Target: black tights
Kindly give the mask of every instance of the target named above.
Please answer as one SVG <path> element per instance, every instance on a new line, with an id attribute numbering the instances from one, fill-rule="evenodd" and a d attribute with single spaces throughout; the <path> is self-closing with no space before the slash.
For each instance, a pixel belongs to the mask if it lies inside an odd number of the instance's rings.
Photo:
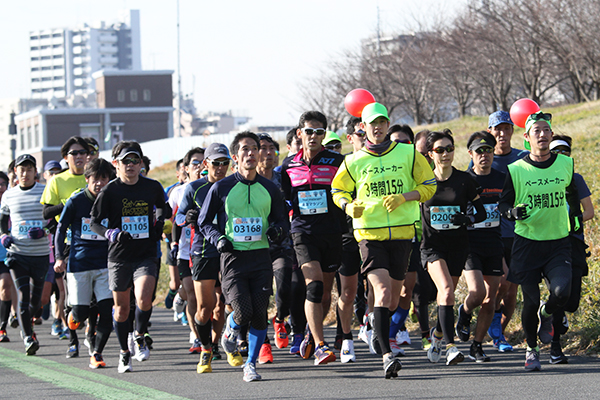
<path id="1" fill-rule="evenodd" d="M 88 318 L 92 309 L 96 308 L 99 315 L 98 322 L 96 326 L 96 338 L 94 344 L 94 351 L 101 354 L 106 344 L 112 330 L 112 315 L 113 299 L 108 298 L 99 302 L 93 307 L 82 305 L 74 305 L 72 309 L 73 317 L 75 321 L 82 321 Z"/>
<path id="2" fill-rule="evenodd" d="M 273 273 L 276 285 L 276 295 L 275 295 L 277 314 L 276 312 L 276 317 L 281 323 L 289 314 L 291 301 L 292 269 L 292 261 L 290 257 L 284 254 L 273 260 Z"/>
<path id="3" fill-rule="evenodd" d="M 241 326 L 250 323 L 253 328 L 257 330 L 263 330 L 267 328 L 267 312 L 270 295 L 269 291 L 255 291 L 249 298 L 243 297 L 239 297 L 231 300 L 231 305 L 235 313 L 233 316 L 235 323 Z"/>
<path id="4" fill-rule="evenodd" d="M 31 325 L 32 317 L 41 306 L 41 299 L 44 283 L 44 279 L 37 280 L 30 276 L 24 268 L 13 264 L 12 268 L 10 271 L 18 293 L 18 317 L 21 328 L 22 329 L 23 337 L 31 336 L 33 331 Z M 30 280 L 33 280 L 33 286 L 30 285 Z"/>

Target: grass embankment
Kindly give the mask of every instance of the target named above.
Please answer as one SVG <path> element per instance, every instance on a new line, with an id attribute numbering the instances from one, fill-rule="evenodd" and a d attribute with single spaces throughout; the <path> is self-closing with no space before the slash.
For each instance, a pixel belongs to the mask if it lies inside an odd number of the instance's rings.
<path id="1" fill-rule="evenodd" d="M 573 139 L 572 156 L 575 160 L 575 168 L 585 179 L 591 191 L 594 207 L 600 214 L 600 163 L 597 158 L 600 153 L 600 101 L 595 102 L 543 109 L 553 114 L 553 129 L 556 134 L 570 135 Z M 588 259 L 589 275 L 583 279 L 580 307 L 578 311 L 569 316 L 570 330 L 564 337 L 566 350 L 574 353 L 597 354 L 600 349 L 600 249 L 599 216 L 585 224 L 585 235 L 592 256 Z M 442 123 L 413 128 L 417 132 L 422 129 L 437 130 L 448 128 L 453 132 L 457 146 L 454 165 L 460 169 L 465 169 L 469 161 L 469 156 L 466 149 L 466 142 L 471 133 L 487 128 L 487 116 L 463 118 Z M 516 346 L 523 342 L 520 318 L 522 296 L 519 292 L 517 310 L 508 330 L 508 339 Z M 150 176 L 160 181 L 165 187 L 175 181 L 174 162 L 151 170 Z M 168 288 L 168 270 L 162 265 L 157 302 L 161 302 Z M 513 147 L 523 148 L 523 129 L 516 127 L 512 142 Z M 466 294 L 466 286 L 461 279 L 457 293 L 457 304 Z M 351 145 L 343 138 L 343 153 L 351 152 Z M 409 329 L 418 331 L 418 326 L 409 322 Z M 542 296 L 548 296 L 545 288 Z"/>

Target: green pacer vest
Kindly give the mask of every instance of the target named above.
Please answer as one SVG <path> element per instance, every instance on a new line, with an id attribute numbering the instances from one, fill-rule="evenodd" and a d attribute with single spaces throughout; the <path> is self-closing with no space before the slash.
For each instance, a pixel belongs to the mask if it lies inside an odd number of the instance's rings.
<path id="1" fill-rule="evenodd" d="M 559 154 L 553 164 L 545 169 L 537 168 L 521 159 L 508 166 L 515 190 L 515 206 L 522 204 L 526 205 L 528 219 L 516 221 L 515 233 L 530 240 L 543 241 L 560 239 L 568 236 L 570 228 L 566 190 L 571 182 L 574 168 L 573 159 L 564 155 Z"/>
<path id="2" fill-rule="evenodd" d="M 407 201 L 390 214 L 382 204 L 384 196 L 395 194 L 400 194 L 409 192 L 415 189 L 416 185 L 413 176 L 413 170 L 415 154 L 415 149 L 413 145 L 393 143 L 390 149 L 380 155 L 374 154 L 363 149 L 346 157 L 345 161 L 348 172 L 356 184 L 356 199 L 363 202 L 365 209 L 361 218 L 353 219 L 353 229 L 373 229 L 413 225 L 419 218 L 419 207 L 417 201 Z"/>

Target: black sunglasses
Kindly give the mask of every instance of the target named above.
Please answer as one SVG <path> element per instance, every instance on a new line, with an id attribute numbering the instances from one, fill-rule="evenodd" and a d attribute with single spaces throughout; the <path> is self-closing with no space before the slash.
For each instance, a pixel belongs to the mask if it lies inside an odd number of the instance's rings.
<path id="1" fill-rule="evenodd" d="M 309 136 L 313 134 L 313 133 L 319 136 L 325 135 L 326 134 L 326 130 L 322 128 L 315 128 L 317 129 L 311 128 L 302 128 L 302 130 L 305 134 Z"/>
<path id="2" fill-rule="evenodd" d="M 353 133 L 356 135 L 360 137 L 364 137 L 366 134 L 366 132 L 362 130 L 357 130 Z"/>
<path id="3" fill-rule="evenodd" d="M 212 165 L 216 167 L 223 166 L 227 166 L 231 163 L 230 162 L 229 160 L 224 160 L 222 161 L 210 161 Z"/>
<path id="4" fill-rule="evenodd" d="M 334 150 L 343 148 L 341 143 L 337 143 L 337 144 L 330 145 L 326 145 L 325 148 L 329 150 Z"/>
<path id="5" fill-rule="evenodd" d="M 89 154 L 88 150 L 82 149 L 80 150 L 69 150 L 67 154 L 74 156 L 74 157 L 78 155 L 85 155 Z"/>
<path id="6" fill-rule="evenodd" d="M 487 153 L 488 154 L 493 153 L 494 149 L 490 147 L 481 147 L 479 148 L 474 150 L 476 153 L 481 154 Z"/>
<path id="7" fill-rule="evenodd" d="M 434 152 L 438 154 L 442 154 L 445 152 L 451 153 L 455 150 L 455 146 L 453 145 L 449 145 L 445 147 L 440 146 L 433 149 L 431 150 Z"/>
<path id="8" fill-rule="evenodd" d="M 132 165 L 137 165 L 141 163 L 141 160 L 138 158 L 126 158 L 120 161 L 125 165 L 134 164 Z"/>

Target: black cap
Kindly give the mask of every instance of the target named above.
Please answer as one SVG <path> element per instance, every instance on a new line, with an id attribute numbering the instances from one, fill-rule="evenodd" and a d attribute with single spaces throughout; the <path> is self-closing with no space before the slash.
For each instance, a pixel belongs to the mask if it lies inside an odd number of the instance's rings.
<path id="1" fill-rule="evenodd" d="M 32 156 L 29 154 L 24 154 L 17 157 L 17 159 L 15 161 L 15 167 L 16 167 L 26 162 L 30 162 L 31 163 L 36 167 L 36 159 Z"/>
<path id="2" fill-rule="evenodd" d="M 229 154 L 228 148 L 224 144 L 216 143 L 211 143 L 206 149 L 204 154 L 204 158 L 208 160 L 212 160 L 220 158 L 231 158 Z"/>
<path id="3" fill-rule="evenodd" d="M 131 147 L 127 147 L 123 149 L 122 149 L 118 156 L 117 155 L 116 160 L 123 160 L 126 156 L 130 154 L 134 154 L 138 156 L 140 159 L 142 158 L 139 151 L 135 148 Z"/>
<path id="4" fill-rule="evenodd" d="M 469 150 L 474 151 L 478 149 L 484 147 L 488 147 L 493 148 L 495 147 L 484 138 L 479 138 L 474 140 L 471 144 L 469 148 Z"/>

